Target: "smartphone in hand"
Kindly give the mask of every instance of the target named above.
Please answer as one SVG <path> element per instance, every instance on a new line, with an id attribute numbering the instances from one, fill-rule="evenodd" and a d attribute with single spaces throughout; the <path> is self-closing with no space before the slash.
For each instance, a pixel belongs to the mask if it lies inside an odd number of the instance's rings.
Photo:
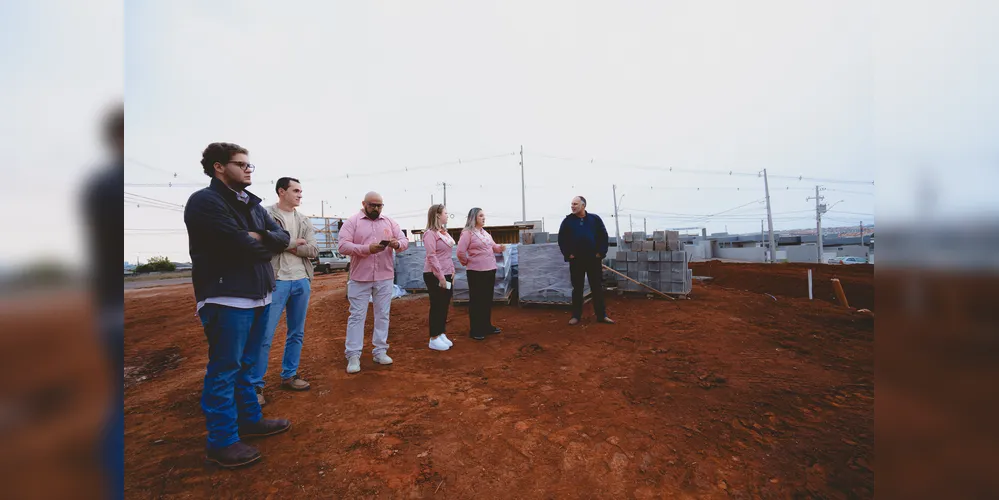
<path id="1" fill-rule="evenodd" d="M 379 243 L 379 245 L 387 247 L 390 243 L 390 241 L 388 240 L 381 240 Z"/>

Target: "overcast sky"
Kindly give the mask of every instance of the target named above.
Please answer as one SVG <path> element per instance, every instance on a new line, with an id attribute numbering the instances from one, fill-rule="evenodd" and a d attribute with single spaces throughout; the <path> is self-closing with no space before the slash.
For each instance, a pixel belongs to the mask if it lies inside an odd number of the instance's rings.
<path id="1" fill-rule="evenodd" d="M 996 6 L 982 1 L 956 5 L 957 14 L 915 3 L 773 1 L 769 2 L 358 2 L 170 1 L 134 0 L 117 21 L 125 32 L 124 84 L 127 107 L 126 193 L 181 206 L 207 180 L 198 162 L 207 143 L 234 141 L 249 149 L 256 170 L 251 191 L 273 204 L 273 181 L 282 176 L 298 177 L 304 184 L 304 214 L 352 215 L 367 190 L 382 192 L 388 214 L 407 228 L 423 227 L 431 198 L 440 203 L 446 181 L 448 206 L 459 226 L 471 206 L 483 207 L 491 225 L 521 220 L 520 147 L 524 148 L 527 219 L 542 219 L 554 231 L 575 194 L 582 194 L 613 231 L 613 183 L 622 197 L 621 231 L 665 228 L 706 227 L 709 232 L 757 232 L 765 215 L 762 169 L 768 169 L 776 229 L 814 228 L 814 188 L 821 183 L 830 206 L 825 226 L 873 223 L 876 203 L 882 217 L 911 213 L 918 186 L 933 186 L 950 206 L 978 212 L 997 205 L 992 190 L 997 180 L 997 67 L 994 60 Z M 182 212 L 135 201 L 124 206 L 124 259 L 165 254 L 174 260 L 189 261 Z M 66 45 L 101 39 L 91 23 L 56 15 Z M 948 168 L 968 170 L 969 176 L 947 176 Z M 72 15 L 88 16 L 81 6 Z M 51 74 L 72 74 L 72 67 Z"/>

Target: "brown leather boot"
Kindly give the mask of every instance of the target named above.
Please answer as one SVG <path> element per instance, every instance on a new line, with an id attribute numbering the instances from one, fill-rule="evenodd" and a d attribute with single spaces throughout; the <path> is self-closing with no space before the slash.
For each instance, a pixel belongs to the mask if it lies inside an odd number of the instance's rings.
<path id="1" fill-rule="evenodd" d="M 282 380 L 282 387 L 289 390 L 302 391 L 310 389 L 310 384 L 303 379 L 296 375 L 291 378 L 285 379 Z"/>
<path id="2" fill-rule="evenodd" d="M 259 451 L 255 448 L 241 442 L 237 442 L 224 448 L 212 449 L 207 450 L 207 460 L 224 468 L 235 468 L 251 464 L 258 461 L 261 457 Z"/>
<path id="3" fill-rule="evenodd" d="M 242 438 L 253 438 L 270 436 L 284 432 L 290 429 L 291 425 L 290 421 L 285 419 L 269 419 L 263 418 L 257 422 L 250 424 L 241 424 L 239 428 L 239 436 Z"/>

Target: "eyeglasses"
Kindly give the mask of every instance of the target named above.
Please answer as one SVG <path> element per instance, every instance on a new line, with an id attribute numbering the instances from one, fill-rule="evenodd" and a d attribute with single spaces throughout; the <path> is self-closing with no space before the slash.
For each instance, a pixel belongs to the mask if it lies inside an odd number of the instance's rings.
<path id="1" fill-rule="evenodd" d="M 372 203 L 364 202 L 371 208 L 382 208 L 383 206 L 383 204 L 379 203 Z"/>
<path id="2" fill-rule="evenodd" d="M 246 172 L 253 172 L 255 169 L 255 165 L 246 162 L 238 161 L 231 161 L 226 163 L 235 165 L 241 169 Z"/>

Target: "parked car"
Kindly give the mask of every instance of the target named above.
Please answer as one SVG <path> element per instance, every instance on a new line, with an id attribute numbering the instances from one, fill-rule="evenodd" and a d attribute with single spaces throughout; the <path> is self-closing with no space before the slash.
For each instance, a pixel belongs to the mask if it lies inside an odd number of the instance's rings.
<path id="1" fill-rule="evenodd" d="M 867 264 L 868 262 L 867 258 L 861 257 L 844 257 L 840 263 L 845 265 L 860 264 Z"/>
<path id="2" fill-rule="evenodd" d="M 842 261 L 846 258 L 844 257 L 834 257 L 827 260 L 828 265 L 829 264 L 842 264 Z"/>
<path id="3" fill-rule="evenodd" d="M 321 249 L 317 258 L 312 259 L 315 273 L 329 273 L 335 270 L 349 270 L 350 263 L 349 258 L 339 254 L 336 250 L 326 249 Z"/>

